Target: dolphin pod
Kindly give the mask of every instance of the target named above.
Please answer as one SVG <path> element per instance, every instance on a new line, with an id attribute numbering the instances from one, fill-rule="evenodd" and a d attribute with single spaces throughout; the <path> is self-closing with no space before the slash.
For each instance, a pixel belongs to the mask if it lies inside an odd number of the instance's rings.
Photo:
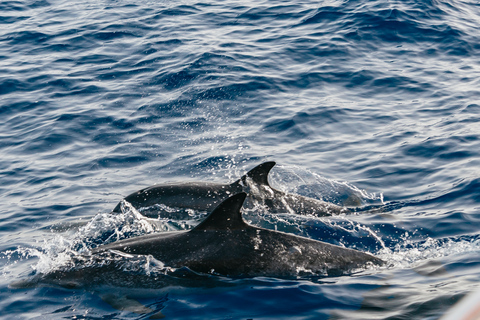
<path id="1" fill-rule="evenodd" d="M 297 236 L 281 232 L 269 230 L 248 225 L 242 218 L 241 209 L 247 193 L 241 192 L 225 200 L 208 215 L 206 219 L 193 229 L 189 231 L 180 231 L 151 234 L 123 240 L 98 247 L 91 252 L 97 254 L 112 251 L 119 251 L 126 254 L 143 255 L 151 255 L 156 259 L 173 268 L 186 267 L 196 272 L 216 274 L 233 277 L 276 276 L 290 277 L 299 275 L 299 271 L 313 274 L 332 275 L 337 275 L 369 265 L 381 265 L 384 261 L 369 254 L 307 238 Z"/>
<path id="2" fill-rule="evenodd" d="M 10 288 L 26 288 L 45 285 L 51 285 L 69 288 L 102 288 L 106 286 L 160 288 L 171 286 L 192 287 L 232 286 L 233 284 L 211 276 L 244 277 L 250 278 L 259 276 L 295 278 L 299 276 L 336 276 L 350 273 L 360 268 L 383 265 L 384 261 L 370 254 L 291 234 L 251 226 L 243 220 L 241 210 L 247 194 L 242 192 L 226 199 L 211 212 L 200 224 L 190 231 L 178 231 L 149 234 L 98 246 L 86 255 L 75 255 L 66 267 L 55 269 L 45 274 L 37 274 L 33 278 L 12 283 Z M 164 317 L 161 311 L 142 305 L 131 295 L 130 291 L 104 294 L 101 289 L 98 293 L 102 299 L 116 309 L 142 314 L 151 314 L 150 319 L 159 319 Z M 150 262 L 152 256 L 162 268 L 167 267 L 165 272 L 154 276 L 133 270 L 128 272 L 134 264 L 127 264 L 126 270 L 122 257 L 129 259 L 137 257 Z"/>
<path id="3" fill-rule="evenodd" d="M 199 182 L 163 185 L 156 185 L 140 190 L 129 195 L 123 199 L 137 209 L 144 207 L 149 207 L 158 204 L 162 204 L 173 208 L 192 209 L 196 210 L 209 211 L 231 196 L 241 192 L 246 192 L 248 205 L 261 205 L 266 207 L 270 213 L 291 213 L 320 216 L 328 216 L 348 211 L 348 209 L 331 203 L 295 194 L 287 193 L 272 188 L 268 182 L 268 174 L 276 163 L 272 161 L 260 164 L 231 184 L 222 184 Z M 114 208 L 113 212 L 121 212 L 121 202 Z M 145 215 L 157 217 L 158 213 L 153 215 L 147 212 L 141 212 Z"/>
<path id="4" fill-rule="evenodd" d="M 230 184 L 195 183 L 176 185 L 154 186 L 129 195 L 124 199 L 136 207 L 150 206 L 159 203 L 172 206 L 212 211 L 201 223 L 191 230 L 155 233 L 131 238 L 96 247 L 87 254 L 73 256 L 67 265 L 45 273 L 40 273 L 31 278 L 11 283 L 10 288 L 25 288 L 46 285 L 51 285 L 69 288 L 99 288 L 99 296 L 114 308 L 141 314 L 151 314 L 150 319 L 164 318 L 162 312 L 139 303 L 129 292 L 101 293 L 105 285 L 127 288 L 138 287 L 146 288 L 231 286 L 235 284 L 223 281 L 224 276 L 234 278 L 270 277 L 295 278 L 299 276 L 335 276 L 351 273 L 360 268 L 383 265 L 384 261 L 370 254 L 291 234 L 257 227 L 247 224 L 243 219 L 241 211 L 248 193 L 248 200 L 263 203 L 273 212 L 295 212 L 304 214 L 327 215 L 341 212 L 342 208 L 322 201 L 283 192 L 270 188 L 267 177 L 275 162 L 266 162 L 254 168 L 238 180 Z M 155 259 L 154 263 L 161 267 L 162 273 L 153 275 L 135 269 L 135 261 L 146 261 L 150 266 L 151 256 Z M 121 202 L 113 211 L 121 211 Z"/>

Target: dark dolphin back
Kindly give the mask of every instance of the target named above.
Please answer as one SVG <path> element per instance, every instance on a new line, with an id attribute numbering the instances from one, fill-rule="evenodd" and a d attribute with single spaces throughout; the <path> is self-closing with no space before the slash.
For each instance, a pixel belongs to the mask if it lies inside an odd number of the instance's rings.
<path id="1" fill-rule="evenodd" d="M 268 183 L 268 174 L 276 163 L 272 161 L 263 163 L 250 170 L 242 177 L 231 184 L 195 183 L 191 183 L 176 185 L 156 185 L 148 187 L 133 193 L 123 199 L 132 204 L 135 208 L 144 207 L 152 205 L 147 199 L 156 196 L 156 202 L 175 207 L 181 207 L 190 208 L 179 198 L 176 203 L 163 203 L 164 197 L 178 196 L 180 198 L 194 198 L 206 202 L 201 206 L 200 210 L 204 209 L 209 210 L 210 207 L 215 206 L 230 195 L 243 191 L 243 187 L 246 183 L 247 177 L 257 184 L 270 187 Z M 120 201 L 112 211 L 113 213 L 121 213 L 121 202 Z M 191 209 L 199 209 L 192 205 Z"/>

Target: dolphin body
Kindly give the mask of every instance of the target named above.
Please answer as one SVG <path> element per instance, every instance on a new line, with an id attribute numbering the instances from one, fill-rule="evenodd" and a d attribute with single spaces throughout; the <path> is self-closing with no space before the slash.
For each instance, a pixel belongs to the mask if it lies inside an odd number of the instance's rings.
<path id="1" fill-rule="evenodd" d="M 347 208 L 323 201 L 295 194 L 286 193 L 272 188 L 268 182 L 268 174 L 276 163 L 272 161 L 260 164 L 231 184 L 221 184 L 200 182 L 179 184 L 161 185 L 156 185 L 140 190 L 129 195 L 123 199 L 137 209 L 144 207 L 149 207 L 158 204 L 162 204 L 172 208 L 191 209 L 208 212 L 230 196 L 245 191 L 248 195 L 246 202 L 251 206 L 261 205 L 266 207 L 270 213 L 291 213 L 320 216 L 328 216 L 348 212 Z M 154 217 L 158 217 L 158 212 L 152 213 L 144 210 L 143 215 Z M 121 201 L 113 210 L 113 212 L 121 212 Z"/>
<path id="2" fill-rule="evenodd" d="M 189 231 L 177 231 L 151 234 L 123 240 L 101 246 L 93 250 L 91 254 L 98 254 L 108 252 L 121 252 L 134 255 L 150 255 L 162 262 L 168 267 L 177 268 L 186 267 L 195 272 L 233 277 L 253 277 L 257 276 L 288 277 L 295 277 L 302 273 L 320 275 L 337 275 L 344 274 L 369 265 L 381 265 L 384 261 L 369 254 L 307 238 L 251 226 L 244 222 L 240 211 L 247 194 L 242 192 L 227 199 L 217 207 L 196 227 Z"/>

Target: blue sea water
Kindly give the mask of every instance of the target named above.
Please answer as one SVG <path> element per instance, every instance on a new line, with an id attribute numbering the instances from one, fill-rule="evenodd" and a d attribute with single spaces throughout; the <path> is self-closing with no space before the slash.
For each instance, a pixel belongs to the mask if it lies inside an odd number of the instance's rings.
<path id="1" fill-rule="evenodd" d="M 230 182 L 263 161 L 276 160 L 270 181 L 276 188 L 337 203 L 354 193 L 362 200 L 356 213 L 324 218 L 248 213 L 249 222 L 371 253 L 387 261 L 387 265 L 337 277 L 283 279 L 271 278 L 208 280 L 205 287 L 174 286 L 145 289 L 143 281 L 126 293 L 137 293 L 138 301 L 173 319 L 439 319 L 460 298 L 479 287 L 480 273 L 480 6 L 477 1 L 307 1 L 225 1 L 217 2 L 129 0 L 44 0 L 0 1 L 0 317 L 7 319 L 143 319 L 149 316 L 114 309 L 94 291 L 48 287 L 14 289 L 9 284 L 41 272 L 53 271 L 81 249 L 109 240 L 165 230 L 189 228 L 191 221 L 148 220 L 131 211 L 114 216 L 108 214 L 123 196 L 154 183 L 190 181 Z M 144 261 L 131 261 L 141 279 L 148 278 L 153 267 Z M 102 290 L 120 290 L 108 286 Z"/>

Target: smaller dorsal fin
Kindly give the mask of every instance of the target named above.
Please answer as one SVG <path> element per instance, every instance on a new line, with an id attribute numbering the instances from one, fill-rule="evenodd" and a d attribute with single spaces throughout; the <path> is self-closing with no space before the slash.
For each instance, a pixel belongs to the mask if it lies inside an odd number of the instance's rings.
<path id="1" fill-rule="evenodd" d="M 249 171 L 243 176 L 241 177 L 239 181 L 246 183 L 246 181 L 247 177 L 253 180 L 253 182 L 259 185 L 264 185 L 270 187 L 269 183 L 268 182 L 268 175 L 271 169 L 275 166 L 276 162 L 272 161 L 271 161 L 260 164 Z"/>
<path id="2" fill-rule="evenodd" d="M 244 229 L 247 225 L 244 221 L 242 217 L 241 210 L 243 203 L 246 197 L 246 193 L 241 192 L 225 200 L 221 203 L 209 214 L 205 220 L 192 230 L 198 231 L 211 230 L 223 230 Z"/>

